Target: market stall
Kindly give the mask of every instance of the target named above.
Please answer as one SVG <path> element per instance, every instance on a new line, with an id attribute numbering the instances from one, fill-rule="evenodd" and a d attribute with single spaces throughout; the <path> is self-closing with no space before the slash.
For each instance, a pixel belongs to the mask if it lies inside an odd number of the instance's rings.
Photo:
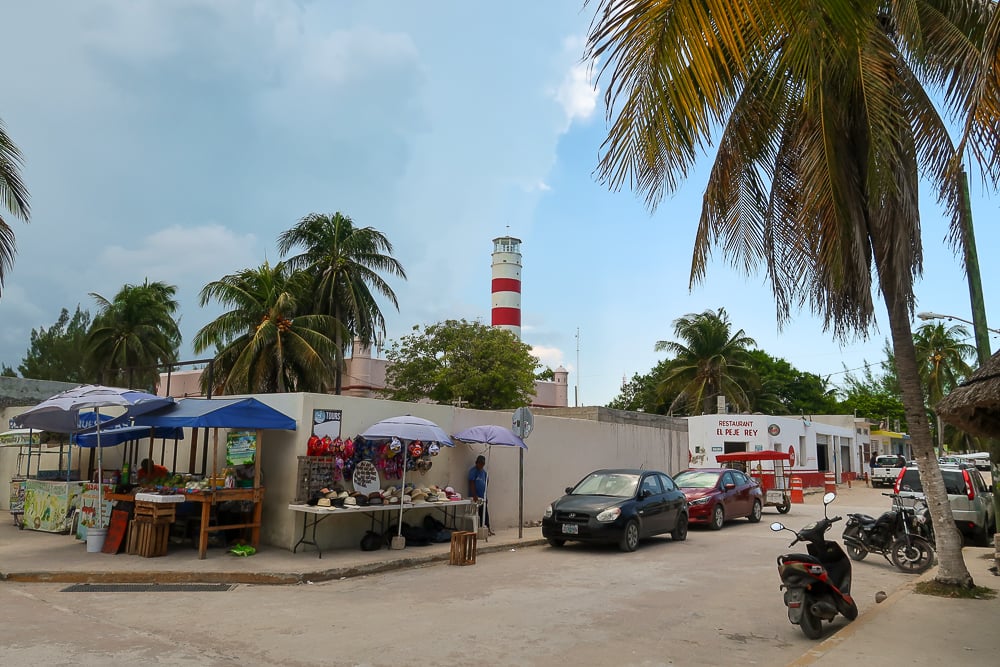
<path id="1" fill-rule="evenodd" d="M 265 490 L 261 483 L 261 444 L 264 430 L 296 430 L 296 420 L 252 398 L 182 398 L 171 406 L 139 416 L 134 421 L 135 425 L 169 428 L 213 428 L 211 467 L 211 475 L 194 486 L 162 489 L 169 493 L 184 492 L 186 502 L 200 504 L 198 551 L 200 560 L 206 557 L 209 532 L 249 528 L 251 545 L 257 547 L 259 543 L 263 498 Z M 249 516 L 236 523 L 221 525 L 211 523 L 212 510 L 220 504 L 228 501 L 242 501 L 251 505 Z M 253 476 L 222 475 L 218 469 L 219 429 L 229 429 L 225 445 L 227 469 L 237 469 Z"/>
<path id="2" fill-rule="evenodd" d="M 74 507 L 81 490 L 81 483 L 76 472 L 72 467 L 72 449 L 63 441 L 51 446 L 42 442 L 42 432 L 37 429 L 26 428 L 10 430 L 0 434 L 0 447 L 17 448 L 16 472 L 10 479 L 9 511 L 16 526 L 45 532 L 65 533 L 69 531 Z"/>

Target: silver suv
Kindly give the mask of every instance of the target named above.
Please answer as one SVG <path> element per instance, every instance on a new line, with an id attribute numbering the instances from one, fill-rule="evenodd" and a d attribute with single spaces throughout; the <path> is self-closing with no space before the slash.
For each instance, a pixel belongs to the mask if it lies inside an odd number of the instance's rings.
<path id="1" fill-rule="evenodd" d="M 993 534 L 996 527 L 992 492 L 980 473 L 974 466 L 941 464 L 940 466 L 954 519 L 961 533 L 970 537 L 977 546 L 990 546 L 989 536 Z M 895 492 L 904 499 L 909 498 L 924 498 L 923 492 L 918 470 L 916 466 L 908 466 L 902 470 L 895 484 Z"/>

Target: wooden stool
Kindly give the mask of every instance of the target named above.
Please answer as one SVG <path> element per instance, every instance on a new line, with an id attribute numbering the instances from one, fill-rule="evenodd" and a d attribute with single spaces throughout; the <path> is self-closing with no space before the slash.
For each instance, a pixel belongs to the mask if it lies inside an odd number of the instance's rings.
<path id="1" fill-rule="evenodd" d="M 475 564 L 476 560 L 477 544 L 477 534 L 474 532 L 462 531 L 454 531 L 451 536 L 450 565 L 468 565 Z"/>

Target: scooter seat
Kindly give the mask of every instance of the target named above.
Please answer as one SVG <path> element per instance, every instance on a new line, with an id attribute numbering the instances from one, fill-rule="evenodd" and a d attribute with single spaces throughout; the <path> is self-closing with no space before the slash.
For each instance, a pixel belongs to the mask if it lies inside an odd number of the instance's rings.
<path id="1" fill-rule="evenodd" d="M 780 561 L 783 564 L 790 562 L 806 562 L 823 565 L 820 560 L 811 555 L 802 553 L 789 553 L 781 556 Z"/>

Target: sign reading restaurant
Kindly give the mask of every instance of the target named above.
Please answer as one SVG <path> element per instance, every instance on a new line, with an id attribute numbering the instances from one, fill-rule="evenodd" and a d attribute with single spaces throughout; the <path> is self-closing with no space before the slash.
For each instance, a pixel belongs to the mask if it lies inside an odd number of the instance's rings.
<path id="1" fill-rule="evenodd" d="M 743 420 L 723 419 L 718 421 L 718 426 L 716 430 L 716 435 L 725 436 L 733 436 L 756 437 L 760 430 L 752 427 L 756 426 L 752 420 Z"/>

